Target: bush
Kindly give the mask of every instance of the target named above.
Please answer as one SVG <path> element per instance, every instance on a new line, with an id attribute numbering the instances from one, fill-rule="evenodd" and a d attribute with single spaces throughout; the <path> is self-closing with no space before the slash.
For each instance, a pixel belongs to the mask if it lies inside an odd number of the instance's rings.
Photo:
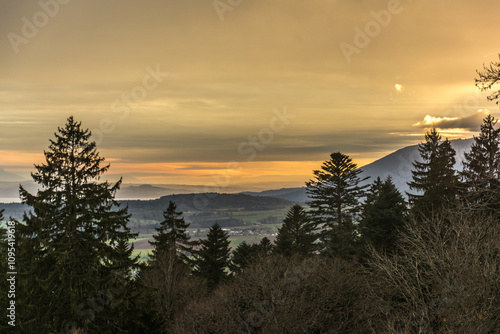
<path id="1" fill-rule="evenodd" d="M 379 290 L 381 298 L 391 305 L 390 314 L 386 317 L 384 333 L 499 333 L 500 326 L 500 223 L 491 217 L 476 214 L 469 209 L 463 207 L 456 210 L 447 212 L 440 216 L 411 222 L 406 227 L 407 232 L 403 234 L 398 246 L 398 254 L 388 258 L 375 253 L 371 266 L 377 276 L 377 280 L 387 288 Z"/>
<path id="2" fill-rule="evenodd" d="M 247 268 L 230 283 L 217 289 L 209 299 L 191 304 L 174 320 L 173 333 L 329 333 L 374 333 L 378 320 L 382 318 L 378 313 L 382 310 L 370 288 L 370 277 L 362 273 L 355 265 L 339 259 L 330 260 L 289 258 L 278 256 L 271 256 L 256 264 Z"/>

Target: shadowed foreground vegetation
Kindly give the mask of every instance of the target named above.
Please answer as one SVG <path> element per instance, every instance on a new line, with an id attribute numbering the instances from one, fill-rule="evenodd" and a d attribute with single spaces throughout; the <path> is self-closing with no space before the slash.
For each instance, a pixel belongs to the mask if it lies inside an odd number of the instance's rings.
<path id="1" fill-rule="evenodd" d="M 320 257 L 311 258 L 270 256 L 252 265 L 236 276 L 233 281 L 220 287 L 209 297 L 194 301 L 175 317 L 172 327 L 172 333 L 498 333 L 500 329 L 500 229 L 496 220 L 491 217 L 479 216 L 470 208 L 461 208 L 459 213 L 449 212 L 420 222 L 412 221 L 406 225 L 406 233 L 398 240 L 396 254 L 389 256 L 373 251 L 365 261 L 357 263 L 336 257 L 327 259 Z"/>

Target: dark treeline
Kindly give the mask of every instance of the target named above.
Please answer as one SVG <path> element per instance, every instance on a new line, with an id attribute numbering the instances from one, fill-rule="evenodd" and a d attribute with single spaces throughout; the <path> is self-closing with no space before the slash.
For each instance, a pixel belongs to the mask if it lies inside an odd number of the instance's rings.
<path id="1" fill-rule="evenodd" d="M 360 171 L 350 157 L 335 151 L 306 184 L 310 200 L 305 207 L 292 204 L 274 243 L 265 237 L 258 245 L 243 243 L 231 251 L 227 233 L 217 223 L 211 226 L 205 239 L 193 241 L 186 232 L 189 225 L 174 200 L 165 203 L 160 223 L 155 229 L 152 255 L 146 263 L 139 263 L 128 240 L 138 235 L 130 230 L 128 209 L 113 199 L 121 183 L 101 182 L 100 178 L 108 169 L 90 138 L 91 134 L 70 116 L 64 128 L 59 128 L 45 154 L 46 162 L 36 166 L 32 177 L 42 188 L 34 195 L 20 188 L 22 202 L 30 208 L 16 228 L 16 263 L 15 330 L 22 333 L 498 333 L 500 329 L 500 141 L 500 130 L 494 117 L 490 115 L 484 118 L 480 133 L 465 158 L 463 172 L 454 171 L 455 153 L 435 128 L 429 131 L 419 149 L 421 159 L 414 164 L 408 204 L 390 178 L 373 180 L 368 186 L 361 186 Z M 0 275 L 8 273 L 6 252 L 11 246 L 3 229 L 0 233 Z M 486 90 L 492 73 L 500 64 L 479 73 L 478 85 Z M 6 320 L 10 299 L 2 293 L 0 303 Z M 0 332 L 13 329 L 2 321 Z M 7 290 L 7 281 L 3 276 L 0 287 Z"/>
<path id="2" fill-rule="evenodd" d="M 185 211 L 198 211 L 207 210 L 230 209 L 254 210 L 258 211 L 272 209 L 281 206 L 290 204 L 290 202 L 279 198 L 269 197 L 265 198 L 243 194 L 204 193 L 199 194 L 184 194 L 164 196 L 158 199 L 145 201 L 137 200 L 126 200 L 121 202 L 129 207 L 131 211 L 139 210 L 148 211 L 163 211 L 168 205 L 171 200 L 176 203 L 180 210 Z"/>

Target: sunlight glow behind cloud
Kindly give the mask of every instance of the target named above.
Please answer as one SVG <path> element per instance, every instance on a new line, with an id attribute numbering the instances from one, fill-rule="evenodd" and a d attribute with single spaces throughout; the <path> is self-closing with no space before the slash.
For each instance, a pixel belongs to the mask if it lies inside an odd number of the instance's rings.
<path id="1" fill-rule="evenodd" d="M 423 118 L 425 119 L 421 122 L 416 123 L 412 126 L 434 126 L 444 121 L 449 121 L 456 120 L 459 118 L 457 117 L 435 117 L 428 115 L 427 115 Z"/>

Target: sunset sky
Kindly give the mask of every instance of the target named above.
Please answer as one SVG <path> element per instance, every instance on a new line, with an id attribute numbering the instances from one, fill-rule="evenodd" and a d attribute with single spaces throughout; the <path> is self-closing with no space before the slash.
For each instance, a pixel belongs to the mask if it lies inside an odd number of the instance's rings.
<path id="1" fill-rule="evenodd" d="M 0 168 L 28 178 L 34 163 L 40 163 L 54 133 L 71 114 L 93 132 L 100 152 L 111 164 L 110 174 L 123 176 L 126 183 L 213 185 L 238 187 L 242 189 L 270 189 L 288 186 L 301 186 L 333 151 L 347 153 L 361 166 L 403 147 L 421 142 L 426 129 L 435 124 L 449 139 L 471 137 L 478 129 L 483 116 L 488 111 L 497 116 L 498 106 L 486 100 L 487 93 L 479 91 L 474 84 L 477 69 L 499 58 L 500 2 L 496 0 L 475 1 L 455 0 L 374 1 L 370 0 L 79 0 L 0 1 Z"/>

